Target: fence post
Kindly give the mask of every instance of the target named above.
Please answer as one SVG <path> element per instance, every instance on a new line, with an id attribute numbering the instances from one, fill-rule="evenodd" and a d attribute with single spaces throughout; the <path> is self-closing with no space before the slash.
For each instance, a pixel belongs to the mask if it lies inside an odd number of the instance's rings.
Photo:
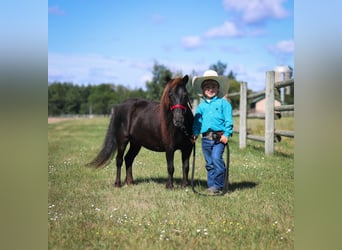
<path id="1" fill-rule="evenodd" d="M 265 120 L 265 155 L 269 155 L 273 154 L 274 150 L 274 90 L 275 76 L 275 72 L 273 71 L 270 71 L 266 72 L 266 90 L 265 97 L 266 101 Z"/>
<path id="2" fill-rule="evenodd" d="M 239 121 L 239 148 L 241 149 L 246 147 L 247 133 L 247 83 L 245 82 L 241 82 L 240 85 L 240 94 Z"/>

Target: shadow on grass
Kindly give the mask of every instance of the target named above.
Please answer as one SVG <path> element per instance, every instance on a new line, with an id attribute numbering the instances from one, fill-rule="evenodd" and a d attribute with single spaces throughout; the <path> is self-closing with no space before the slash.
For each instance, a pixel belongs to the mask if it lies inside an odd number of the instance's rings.
<path id="1" fill-rule="evenodd" d="M 275 148 L 274 151 L 274 155 L 282 157 L 292 157 L 292 158 L 294 157 L 294 153 L 292 152 L 285 152 L 277 151 Z M 252 149 L 261 153 L 264 153 L 265 151 L 265 149 L 263 145 L 248 145 L 248 147 L 252 148 Z"/>
<path id="2" fill-rule="evenodd" d="M 254 182 L 248 181 L 243 181 L 239 182 L 233 182 L 229 183 L 228 190 L 229 193 L 234 192 L 237 190 L 239 190 L 255 188 L 258 184 Z M 207 187 L 207 181 L 205 180 L 194 180 L 195 189 L 196 188 L 202 188 L 206 189 Z"/>
<path id="3" fill-rule="evenodd" d="M 229 183 L 229 185 L 228 189 L 230 193 L 239 190 L 255 188 L 258 184 L 259 183 L 248 181 L 242 181 L 240 182 L 235 182 Z M 138 185 L 144 183 L 152 182 L 160 184 L 166 185 L 168 179 L 163 177 L 152 177 L 150 178 L 138 178 L 134 180 L 135 185 Z M 195 178 L 194 183 L 195 188 L 206 189 L 207 187 L 207 181 L 202 179 L 203 180 L 196 180 Z M 182 179 L 180 178 L 174 178 L 174 186 L 175 188 L 179 188 L 181 187 Z M 191 180 L 189 180 L 189 188 L 191 185 Z"/>
<path id="4" fill-rule="evenodd" d="M 137 185 L 145 183 L 153 182 L 154 183 L 163 184 L 165 186 L 168 180 L 168 178 L 164 177 L 150 177 L 148 178 L 138 178 L 134 179 L 134 184 Z M 181 187 L 182 182 L 182 178 L 173 178 L 173 183 L 175 188 Z M 189 182 L 190 184 L 190 179 Z"/>
<path id="5" fill-rule="evenodd" d="M 237 190 L 248 189 L 255 188 L 258 184 L 254 182 L 246 181 L 242 181 L 240 182 L 236 182 L 230 183 L 228 188 L 229 192 L 233 192 Z"/>

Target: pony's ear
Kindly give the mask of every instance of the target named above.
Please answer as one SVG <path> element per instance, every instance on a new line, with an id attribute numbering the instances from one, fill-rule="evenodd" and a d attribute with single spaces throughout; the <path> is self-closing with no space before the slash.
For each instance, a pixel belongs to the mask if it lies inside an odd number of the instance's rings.
<path id="1" fill-rule="evenodd" d="M 183 85 L 186 85 L 189 79 L 188 75 L 185 75 L 182 80 Z"/>
<path id="2" fill-rule="evenodd" d="M 172 76 L 171 78 L 168 74 L 168 77 L 167 75 L 165 79 L 167 84 L 172 80 Z"/>

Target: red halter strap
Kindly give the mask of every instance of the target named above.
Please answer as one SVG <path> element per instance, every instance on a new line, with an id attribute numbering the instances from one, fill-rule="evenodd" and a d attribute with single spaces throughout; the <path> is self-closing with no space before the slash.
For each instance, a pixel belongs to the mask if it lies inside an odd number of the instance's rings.
<path id="1" fill-rule="evenodd" d="M 176 104 L 170 107 L 171 111 L 172 111 L 177 108 L 183 109 L 185 112 L 186 108 L 184 105 L 180 104 Z"/>

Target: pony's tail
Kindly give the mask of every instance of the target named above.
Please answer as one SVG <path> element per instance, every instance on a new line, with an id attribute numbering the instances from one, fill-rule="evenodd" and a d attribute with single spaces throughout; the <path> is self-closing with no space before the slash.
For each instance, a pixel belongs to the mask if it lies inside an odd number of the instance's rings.
<path id="1" fill-rule="evenodd" d="M 112 159 L 117 147 L 117 145 L 115 137 L 114 120 L 114 116 L 115 112 L 113 112 L 111 116 L 110 124 L 109 124 L 104 142 L 101 150 L 95 158 L 90 162 L 85 165 L 88 167 L 94 167 L 98 168 L 102 166 Z"/>

